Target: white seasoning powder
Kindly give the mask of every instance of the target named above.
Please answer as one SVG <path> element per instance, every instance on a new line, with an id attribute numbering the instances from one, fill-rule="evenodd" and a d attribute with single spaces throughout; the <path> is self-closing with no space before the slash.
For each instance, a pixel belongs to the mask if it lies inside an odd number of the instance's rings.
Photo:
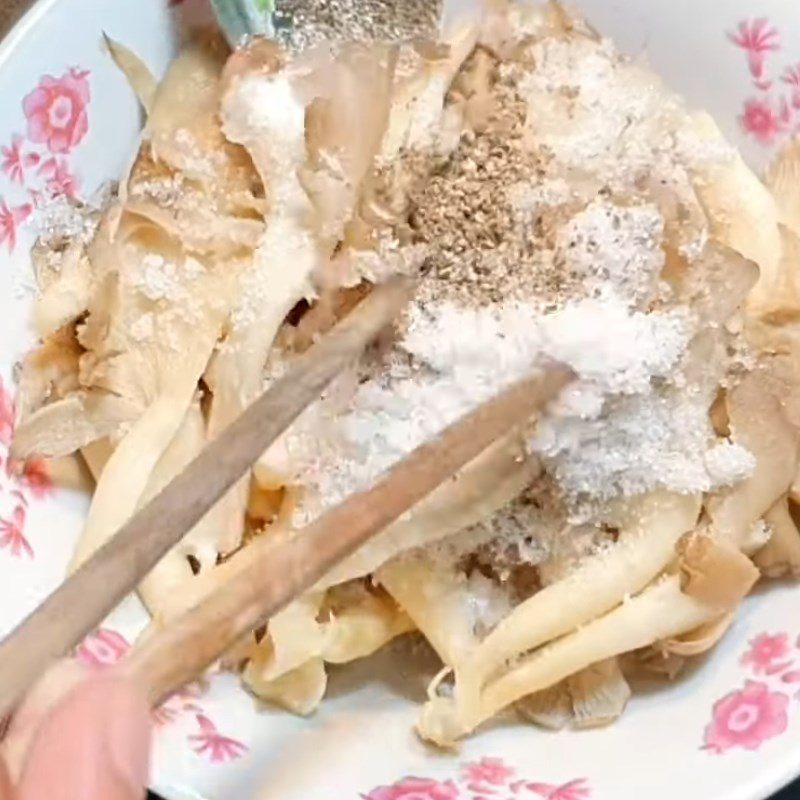
<path id="1" fill-rule="evenodd" d="M 305 105 L 295 92 L 290 74 L 285 70 L 273 76 L 253 76 L 244 80 L 229 95 L 223 111 L 223 130 L 231 140 L 245 145 L 251 150 L 257 167 L 268 186 L 273 210 L 252 264 L 243 277 L 239 303 L 232 315 L 233 330 L 240 332 L 250 329 L 262 319 L 271 298 L 292 298 L 290 308 L 299 297 L 313 295 L 310 277 L 316 267 L 318 255 L 315 241 L 304 221 L 311 216 L 310 202 L 297 173 L 306 160 Z M 277 310 L 281 320 L 290 309 L 281 308 Z"/>
<path id="2" fill-rule="evenodd" d="M 63 195 L 58 195 L 47 199 L 37 208 L 36 225 L 41 242 L 46 244 L 60 240 L 78 238 L 83 242 L 90 242 L 96 229 L 96 219 L 92 219 L 90 212 L 94 209 L 83 209 L 67 197 Z"/>
<path id="3" fill-rule="evenodd" d="M 612 288 L 618 295 L 634 305 L 654 295 L 666 257 L 659 246 L 664 232 L 664 222 L 657 208 L 651 205 L 621 207 L 605 201 L 596 201 L 575 216 L 559 230 L 557 244 L 569 269 L 582 278 L 588 291 L 595 293 Z"/>
<path id="4" fill-rule="evenodd" d="M 688 123 L 688 115 L 681 100 L 665 90 L 657 76 L 620 55 L 609 40 L 595 41 L 587 37 L 545 37 L 530 47 L 529 56 L 536 67 L 527 73 L 520 86 L 531 108 L 530 125 L 538 141 L 549 148 L 559 163 L 580 173 L 589 165 L 596 176 L 615 191 L 627 192 L 639 177 L 684 161 L 694 165 L 711 163 L 730 156 L 730 147 L 715 137 L 703 137 Z"/>
<path id="5" fill-rule="evenodd" d="M 192 132 L 185 128 L 180 128 L 175 133 L 175 143 L 181 148 L 182 162 L 182 170 L 192 178 L 213 179 L 215 167 L 224 162 L 224 157 L 219 153 L 210 154 L 203 149 Z"/>
<path id="6" fill-rule="evenodd" d="M 692 334 L 691 318 L 683 309 L 647 314 L 631 311 L 621 299 L 577 301 L 552 314 L 540 314 L 534 306 L 521 304 L 468 309 L 451 305 L 412 307 L 402 347 L 414 366 L 398 361 L 358 387 L 347 414 L 332 416 L 304 431 L 296 425 L 288 437 L 287 448 L 305 466 L 302 479 L 316 489 L 317 498 L 300 509 L 298 521 L 307 522 L 322 509 L 367 486 L 400 458 L 505 386 L 554 358 L 571 366 L 580 378 L 541 421 L 532 447 L 544 458 L 568 495 L 579 505 L 668 486 L 681 491 L 704 491 L 717 485 L 720 473 L 710 474 L 704 456 L 714 437 L 708 418 L 709 396 L 671 385 L 670 378 L 684 356 Z"/>
<path id="7" fill-rule="evenodd" d="M 129 330 L 131 337 L 136 341 L 142 343 L 152 339 L 155 330 L 154 323 L 154 315 L 151 313 L 145 313 L 140 316 L 130 325 Z"/>
<path id="8" fill-rule="evenodd" d="M 705 454 L 705 461 L 706 467 L 714 483 L 718 486 L 730 486 L 751 476 L 756 466 L 756 459 L 752 453 L 740 445 L 727 440 L 725 440 L 710 448 Z"/>
<path id="9" fill-rule="evenodd" d="M 310 277 L 316 264 L 316 244 L 310 231 L 300 223 L 297 217 L 288 213 L 277 213 L 271 218 L 257 250 L 252 266 L 246 271 L 242 279 L 240 301 L 231 316 L 234 330 L 243 330 L 262 323 L 271 298 L 286 298 L 313 297 L 314 292 Z M 280 322 L 290 308 L 282 310 Z"/>
<path id="10" fill-rule="evenodd" d="M 684 352 L 692 332 L 688 310 L 679 308 L 664 312 L 646 313 L 629 311 L 624 303 L 612 295 L 606 299 L 588 299 L 567 305 L 564 309 L 542 318 L 543 349 L 550 358 L 568 364 L 582 377 L 595 382 L 607 392 L 630 394 L 649 391 L 651 378 L 668 376 Z"/>
<path id="11" fill-rule="evenodd" d="M 286 157 L 294 160 L 297 155 L 297 133 L 304 130 L 305 108 L 296 95 L 285 71 L 273 76 L 252 76 L 243 80 L 236 90 L 228 94 L 223 116 L 224 131 L 227 136 L 235 141 L 247 139 L 262 130 L 274 132 L 278 139 L 274 150 L 277 155 L 284 150 L 278 144 L 287 148 Z"/>
<path id="12" fill-rule="evenodd" d="M 569 415 L 544 417 L 539 424 L 532 446 L 544 459 L 561 486 L 572 500 L 580 519 L 590 517 L 595 505 L 620 496 L 631 496 L 663 487 L 682 492 L 708 491 L 715 486 L 705 464 L 704 454 L 714 434 L 708 419 L 709 398 L 701 398 L 689 403 L 679 389 L 666 392 L 650 392 L 643 395 L 611 398 L 606 401 L 602 414 L 594 419 Z"/>
<path id="13" fill-rule="evenodd" d="M 509 382 L 528 371 L 536 361 L 540 350 L 537 308 L 529 304 L 491 305 L 480 308 L 466 308 L 447 303 L 424 307 L 413 303 L 408 313 L 407 329 L 403 341 L 403 348 L 441 375 L 468 369 L 474 382 L 476 377 L 482 383 L 484 378 L 497 385 L 505 374 Z"/>
<path id="14" fill-rule="evenodd" d="M 138 249 L 134 247 L 130 250 L 133 268 L 125 273 L 126 282 L 148 300 L 171 305 L 175 314 L 187 321 L 200 320 L 200 314 L 197 304 L 191 293 L 192 284 L 202 277 L 207 269 L 197 260 L 188 256 L 180 262 L 173 262 L 156 253 L 147 253 L 140 257 Z M 139 321 L 138 333 L 142 334 L 147 323 Z"/>
<path id="15" fill-rule="evenodd" d="M 508 189 L 508 198 L 511 205 L 517 214 L 520 222 L 526 222 L 535 214 L 543 209 L 567 204 L 574 199 L 574 192 L 567 182 L 562 178 L 553 178 L 535 186 L 524 182 L 516 183 Z"/>
<path id="16" fill-rule="evenodd" d="M 135 198 L 147 198 L 164 207 L 168 208 L 176 204 L 186 193 L 183 177 L 179 174 L 168 176 L 136 181 L 131 190 L 131 196 Z"/>
<path id="17" fill-rule="evenodd" d="M 154 253 L 147 253 L 141 261 L 140 272 L 135 284 L 145 297 L 153 301 L 162 300 L 177 301 L 183 296 L 184 292 L 181 282 L 177 265 Z"/>
<path id="18" fill-rule="evenodd" d="M 662 488 L 689 493 L 712 491 L 747 477 L 753 466 L 752 455 L 734 441 L 719 441 L 709 420 L 709 409 L 717 390 L 715 373 L 699 378 L 693 345 L 699 332 L 690 308 L 678 305 L 663 275 L 668 246 L 692 259 L 703 257 L 708 221 L 694 191 L 692 165 L 725 157 L 725 147 L 705 143 L 701 130 L 678 97 L 664 90 L 658 79 L 618 54 L 610 43 L 585 36 L 540 36 L 525 41 L 521 61 L 498 65 L 494 93 L 496 120 L 465 136 L 446 165 L 409 196 L 410 215 L 393 230 L 398 252 L 425 257 L 427 271 L 416 302 L 407 310 L 398 343 L 380 363 L 362 362 L 359 382 L 344 405 L 323 400 L 304 413 L 282 440 L 282 451 L 306 490 L 294 521 L 303 525 L 331 505 L 364 488 L 405 455 L 512 382 L 556 360 L 571 367 L 578 377 L 541 417 L 530 445 L 567 499 L 572 520 L 597 523 L 606 502 Z M 237 125 L 282 137 L 302 122 L 288 86 L 270 86 L 264 77 L 248 88 L 241 108 L 230 107 L 226 127 L 236 140 Z M 442 129 L 441 86 L 433 81 L 408 111 L 411 121 L 401 142 L 394 133 L 385 139 L 382 157 L 417 174 L 413 154 L 395 150 L 403 144 L 435 152 L 438 141 L 427 132 Z M 279 222 L 271 223 L 276 243 L 299 265 L 311 250 Z M 279 178 L 276 193 L 290 206 L 298 196 L 290 160 L 270 165 Z M 486 187 L 489 174 L 503 177 L 492 198 L 499 213 L 484 218 L 486 205 L 464 202 Z M 410 253 L 422 241 L 425 253 Z"/>

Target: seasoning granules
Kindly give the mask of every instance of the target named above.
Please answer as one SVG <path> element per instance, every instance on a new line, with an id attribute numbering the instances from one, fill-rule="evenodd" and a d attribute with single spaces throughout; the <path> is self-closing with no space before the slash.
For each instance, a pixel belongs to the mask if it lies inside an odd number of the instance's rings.
<path id="1" fill-rule="evenodd" d="M 446 159 L 435 162 L 425 179 L 415 181 L 409 193 L 410 231 L 396 234 L 431 250 L 422 267 L 425 275 L 418 297 L 420 302 L 452 300 L 469 306 L 512 300 L 534 300 L 542 306 L 556 307 L 562 300 L 580 293 L 580 282 L 556 259 L 551 238 L 552 225 L 544 214 L 528 218 L 521 216 L 515 205 L 515 187 L 540 183 L 547 158 L 531 141 L 527 128 L 528 106 L 516 91 L 517 72 L 502 70 L 496 58 L 481 47 L 472 54 L 450 92 L 450 102 L 462 106 L 472 125 L 463 133 L 455 150 Z M 412 165 L 421 160 L 418 152 L 403 155 Z"/>
<path id="2" fill-rule="evenodd" d="M 726 368 L 723 358 L 702 381 L 690 376 L 698 324 L 690 309 L 671 297 L 661 274 L 678 225 L 672 211 L 693 201 L 690 174 L 700 143 L 687 147 L 688 114 L 678 100 L 661 87 L 642 87 L 639 70 L 604 41 L 592 37 L 544 35 L 500 51 L 478 44 L 451 80 L 443 102 L 425 107 L 424 124 L 436 128 L 395 148 L 382 149 L 368 199 L 375 240 L 358 258 L 421 273 L 419 291 L 397 332 L 393 348 L 380 359 L 362 363 L 358 383 L 345 407 L 311 409 L 289 432 L 284 443 L 298 483 L 306 490 L 295 521 L 305 523 L 325 508 L 367 485 L 413 448 L 511 382 L 555 359 L 570 365 L 579 378 L 541 421 L 529 445 L 563 492 L 568 521 L 600 524 L 609 502 L 662 488 L 683 492 L 709 491 L 747 474 L 747 455 L 715 434 L 707 413 Z M 707 223 L 700 208 L 693 228 L 698 246 L 680 252 L 687 262 L 704 258 Z M 421 97 L 440 90 L 441 73 L 415 89 Z M 405 99 L 410 127 L 417 124 L 413 100 Z M 663 202 L 667 192 L 678 202 Z"/>
<path id="3" fill-rule="evenodd" d="M 324 42 L 363 41 L 398 41 L 435 35 L 441 10 L 440 0 L 277 0 L 272 22 L 277 36 L 289 49 L 296 51 Z"/>

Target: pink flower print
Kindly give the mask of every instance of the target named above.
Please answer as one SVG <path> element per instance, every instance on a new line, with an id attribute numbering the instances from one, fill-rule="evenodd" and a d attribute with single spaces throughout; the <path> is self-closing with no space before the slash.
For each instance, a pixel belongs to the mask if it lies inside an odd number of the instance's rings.
<path id="1" fill-rule="evenodd" d="M 6 473 L 9 477 L 14 478 L 21 487 L 32 493 L 35 499 L 43 499 L 53 492 L 53 483 L 47 469 L 46 460 L 33 458 L 23 462 L 8 457 L 6 463 Z"/>
<path id="2" fill-rule="evenodd" d="M 130 648 L 129 644 L 123 636 L 114 630 L 101 628 L 88 636 L 76 650 L 76 657 L 85 665 L 91 668 L 101 668 L 113 665 L 120 661 Z"/>
<path id="3" fill-rule="evenodd" d="M 197 713 L 196 719 L 201 730 L 201 733 L 190 735 L 188 738 L 194 752 L 200 755 L 207 755 L 212 763 L 219 763 L 240 758 L 248 749 L 245 744 L 237 740 L 221 735 L 212 721 L 202 713 Z"/>
<path id="4" fill-rule="evenodd" d="M 775 676 L 779 676 L 792 666 L 792 660 L 774 663 L 765 670 L 765 674 L 770 677 Z"/>
<path id="5" fill-rule="evenodd" d="M 24 502 L 19 494 L 15 493 L 19 501 L 13 511 L 10 519 L 0 517 L 0 549 L 8 549 L 12 557 L 20 557 L 25 553 L 32 559 L 35 553 L 24 534 L 27 512 Z"/>
<path id="6" fill-rule="evenodd" d="M 51 153 L 68 153 L 83 139 L 88 130 L 87 108 L 90 98 L 90 91 L 87 72 L 73 69 L 58 78 L 47 75 L 41 78 L 39 85 L 23 99 L 23 108 L 28 124 L 27 129 L 28 139 L 37 144 L 44 144 Z"/>
<path id="7" fill-rule="evenodd" d="M 34 498 L 39 499 L 43 499 L 52 493 L 53 489 L 53 483 L 47 468 L 46 462 L 43 459 L 33 458 L 24 462 L 21 470 L 18 475 L 18 479 L 23 486 L 33 494 Z"/>
<path id="8" fill-rule="evenodd" d="M 751 666 L 755 674 L 768 672 L 774 664 L 789 655 L 790 651 L 789 637 L 786 633 L 772 634 L 763 633 L 749 642 L 751 648 L 741 657 L 741 664 L 745 666 Z"/>
<path id="9" fill-rule="evenodd" d="M 154 726 L 158 728 L 166 727 L 177 719 L 180 715 L 181 709 L 175 707 L 171 700 L 169 700 L 152 710 L 151 716 Z"/>
<path id="10" fill-rule="evenodd" d="M 411 777 L 407 777 L 390 786 L 378 787 L 368 794 L 362 796 L 362 800 L 458 800 L 459 792 L 455 784 L 451 781 L 441 782 L 430 779 Z"/>
<path id="11" fill-rule="evenodd" d="M 467 763 L 462 766 L 462 775 L 467 782 L 470 790 L 477 793 L 493 793 L 492 786 L 504 786 L 514 775 L 515 771 L 498 758 L 484 757 L 480 761 Z"/>
<path id="12" fill-rule="evenodd" d="M 781 78 L 782 82 L 790 87 L 791 91 L 791 103 L 793 108 L 800 109 L 800 63 L 785 68 Z"/>
<path id="13" fill-rule="evenodd" d="M 763 145 L 770 145 L 779 134 L 785 131 L 790 120 L 790 111 L 785 101 L 778 113 L 767 100 L 756 98 L 746 99 L 743 113 L 738 120 L 745 131 L 753 136 Z"/>
<path id="14" fill-rule="evenodd" d="M 11 443 L 14 431 L 15 417 L 15 408 L 13 398 L 11 393 L 6 387 L 2 378 L 0 378 L 0 443 L 7 448 Z"/>
<path id="15" fill-rule="evenodd" d="M 195 681 L 178 690 L 160 705 L 152 711 L 152 717 L 154 724 L 158 727 L 164 727 L 172 723 L 184 712 L 190 712 L 202 714 L 202 708 L 193 701 L 204 694 L 205 688 L 199 681 Z"/>
<path id="16" fill-rule="evenodd" d="M 462 773 L 467 780 L 488 783 L 494 785 L 501 785 L 506 783 L 514 774 L 514 769 L 505 764 L 502 759 L 496 758 L 484 757 L 480 761 L 465 764 L 462 768 Z"/>
<path id="17" fill-rule="evenodd" d="M 49 195 L 53 197 L 64 196 L 75 197 L 79 187 L 79 179 L 71 171 L 67 159 L 52 157 L 43 162 L 37 173 L 48 178 L 46 186 Z"/>
<path id="18" fill-rule="evenodd" d="M 528 790 L 538 795 L 546 800 L 587 800 L 591 795 L 591 791 L 586 784 L 586 779 L 580 778 L 561 785 L 553 785 L 541 783 L 526 783 L 525 786 Z"/>
<path id="19" fill-rule="evenodd" d="M 756 750 L 766 741 L 784 732 L 787 727 L 787 707 L 789 700 L 788 696 L 779 692 L 770 692 L 763 682 L 746 681 L 744 689 L 730 693 L 715 703 L 712 714 L 712 720 L 705 730 L 704 742 L 705 748 L 717 754 L 721 754 L 732 748 L 739 747 L 750 750 Z"/>
<path id="20" fill-rule="evenodd" d="M 6 147 L 0 147 L 0 155 L 3 159 L 0 163 L 0 169 L 14 182 L 22 184 L 24 180 L 25 169 L 37 166 L 40 161 L 40 156 L 36 153 L 23 153 L 22 147 L 24 141 L 22 136 L 15 134 L 12 138 L 12 142 L 10 146 Z"/>
<path id="21" fill-rule="evenodd" d="M 23 156 L 21 150 L 23 140 L 21 136 L 15 135 L 12 139 L 12 144 L 8 147 L 4 147 L 0 148 L 0 153 L 2 160 L 0 167 L 5 174 L 8 175 L 13 182 L 23 183 L 24 177 L 24 171 Z"/>
<path id="22" fill-rule="evenodd" d="M 0 245 L 7 244 L 9 251 L 13 252 L 16 246 L 17 238 L 17 232 L 20 225 L 26 220 L 33 210 L 33 206 L 29 204 L 25 204 L 13 207 L 9 207 L 4 200 L 0 197 Z"/>
<path id="23" fill-rule="evenodd" d="M 740 22 L 737 31 L 728 34 L 729 39 L 736 45 L 746 51 L 748 60 L 748 65 L 751 76 L 759 82 L 763 79 L 765 70 L 766 56 L 768 52 L 780 50 L 779 34 L 776 28 L 769 26 L 767 18 L 760 18 L 751 21 L 747 20 Z"/>

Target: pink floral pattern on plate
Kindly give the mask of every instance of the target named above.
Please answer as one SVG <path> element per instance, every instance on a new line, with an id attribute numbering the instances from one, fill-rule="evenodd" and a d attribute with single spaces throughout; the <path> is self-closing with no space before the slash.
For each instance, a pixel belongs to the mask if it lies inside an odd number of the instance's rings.
<path id="1" fill-rule="evenodd" d="M 197 713 L 195 717 L 199 729 L 198 733 L 191 735 L 187 738 L 196 754 L 206 756 L 211 763 L 222 763 L 239 759 L 248 751 L 248 747 L 241 741 L 221 734 L 214 723 L 202 713 Z"/>
<path id="2" fill-rule="evenodd" d="M 445 780 L 408 776 L 390 785 L 380 786 L 361 796 L 363 800 L 511 800 L 516 797 L 537 796 L 546 800 L 591 800 L 591 791 L 585 779 L 581 778 L 561 784 L 552 784 L 519 779 L 516 770 L 500 758 L 484 757 L 478 761 L 462 764 L 458 778 Z"/>
<path id="3" fill-rule="evenodd" d="M 27 502 L 21 493 L 14 491 L 11 496 L 16 500 L 11 516 L 7 518 L 0 518 L 0 549 L 6 550 L 14 557 L 19 557 L 23 555 L 33 558 L 34 552 L 32 547 L 24 533 L 27 514 Z"/>
<path id="4" fill-rule="evenodd" d="M 76 69 L 71 69 L 59 78 L 48 75 L 42 77 L 38 86 L 23 99 L 23 108 L 27 122 L 27 136 L 31 143 L 44 145 L 51 154 L 66 154 L 75 148 L 85 136 L 89 129 L 87 108 L 90 101 L 90 90 L 86 72 Z"/>
<path id="5" fill-rule="evenodd" d="M 76 197 L 80 188 L 80 180 L 73 167 L 70 158 L 75 149 L 85 138 L 89 130 L 89 109 L 91 94 L 88 71 L 72 67 L 60 76 L 45 75 L 40 78 L 38 85 L 22 99 L 22 108 L 25 118 L 25 133 L 12 132 L 7 144 L 0 143 L 0 169 L 10 182 L 6 193 L 0 193 L 0 245 L 13 252 L 17 245 L 20 226 L 30 219 L 36 207 L 48 198 L 60 196 Z"/>
<path id="6" fill-rule="evenodd" d="M 128 641 L 119 632 L 106 628 L 100 628 L 90 635 L 76 648 L 75 655 L 80 662 L 91 669 L 98 669 L 116 664 L 123 658 L 130 648 Z"/>
<path id="7" fill-rule="evenodd" d="M 19 205 L 13 206 L 8 205 L 4 199 L 0 198 L 0 245 L 5 244 L 10 252 L 14 251 L 17 241 L 17 233 L 18 229 L 28 218 L 33 210 L 33 205 L 30 203 L 23 203 Z"/>
<path id="8" fill-rule="evenodd" d="M 732 44 L 744 51 L 747 68 L 754 92 L 744 99 L 739 121 L 743 131 L 764 146 L 777 145 L 800 132 L 800 62 L 776 67 L 777 55 L 783 47 L 779 30 L 764 17 L 740 21 L 736 30 L 728 32 L 728 38 Z"/>
<path id="9" fill-rule="evenodd" d="M 715 703 L 712 710 L 712 719 L 705 729 L 703 749 L 715 754 L 722 754 L 734 749 L 757 750 L 766 742 L 784 733 L 788 728 L 791 699 L 798 699 L 798 693 L 789 694 L 789 687 L 800 682 L 800 641 L 792 643 L 788 634 L 782 633 L 763 633 L 751 640 L 749 648 L 739 662 L 761 680 L 746 678 L 742 687 L 730 692 Z"/>
<path id="10" fill-rule="evenodd" d="M 186 741 L 190 748 L 213 764 L 240 759 L 249 749 L 244 743 L 220 733 L 217 727 L 207 715 L 200 702 L 205 690 L 203 685 L 197 682 L 187 686 L 169 698 L 153 712 L 153 723 L 158 729 L 173 724 L 185 714 L 192 713 L 200 732 L 187 735 Z M 76 648 L 75 657 L 91 669 L 103 669 L 118 663 L 129 652 L 131 644 L 120 632 L 103 626 L 91 634 Z"/>
<path id="11" fill-rule="evenodd" d="M 77 196 L 82 185 L 71 158 L 90 130 L 90 73 L 71 67 L 58 76 L 44 75 L 20 102 L 24 117 L 19 130 L 0 136 L 0 179 L 5 175 L 6 186 L 0 185 L 0 250 L 15 251 L 21 227 L 32 219 L 43 201 L 57 195 Z M 707 752 L 721 754 L 737 749 L 754 750 L 787 731 L 795 697 L 792 685 L 800 682 L 800 650 L 786 633 L 762 634 L 754 639 L 740 661 L 750 674 L 741 685 L 714 703 L 711 720 L 705 730 L 703 747 Z M 744 52 L 751 88 L 743 103 L 739 119 L 744 132 L 765 146 L 778 144 L 800 131 L 800 62 L 778 63 L 783 46 L 779 30 L 764 18 L 743 21 L 728 35 L 731 43 Z M 592 800 L 592 789 L 585 778 L 552 783 L 521 778 L 517 770 L 500 758 L 487 757 L 461 765 L 456 776 L 442 780 L 409 776 L 361 795 L 362 800 L 503 800 L 539 798 L 546 800 Z M 0 378 L 0 490 L 11 502 L 10 511 L 0 517 L 0 557 L 33 559 L 36 547 L 26 529 L 30 502 L 46 496 L 53 490 L 43 462 L 14 463 L 7 457 L 14 426 L 14 397 Z M 193 727 L 185 737 L 186 746 L 211 764 L 224 764 L 242 758 L 249 750 L 245 743 L 224 734 L 210 716 L 203 699 L 205 688 L 197 683 L 170 697 L 153 715 L 155 726 L 169 726 L 183 720 Z M 111 628 L 101 628 L 85 640 L 75 655 L 92 668 L 102 668 L 118 662 L 129 651 L 129 640 Z M 184 0 L 167 0 L 170 6 L 179 6 Z"/>
<path id="12" fill-rule="evenodd" d="M 13 437 L 15 417 L 15 404 L 13 395 L 4 380 L 0 376 L 0 468 L 0 493 L 10 500 L 10 510 L 0 515 L 0 554 L 4 553 L 13 558 L 35 558 L 35 549 L 26 530 L 30 500 L 41 500 L 52 493 L 53 486 L 43 461 L 35 459 L 25 463 L 16 462 L 10 458 L 9 449 Z"/>

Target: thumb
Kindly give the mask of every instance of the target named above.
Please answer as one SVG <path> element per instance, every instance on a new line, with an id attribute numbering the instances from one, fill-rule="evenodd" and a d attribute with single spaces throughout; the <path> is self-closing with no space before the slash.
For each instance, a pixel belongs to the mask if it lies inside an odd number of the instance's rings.
<path id="1" fill-rule="evenodd" d="M 134 684 L 123 677 L 114 675 L 101 675 L 89 679 L 70 692 L 57 704 L 38 730 L 24 767 L 19 785 L 19 800 L 137 800 L 144 797 L 148 776 L 150 735 L 150 714 L 144 693 Z"/>

